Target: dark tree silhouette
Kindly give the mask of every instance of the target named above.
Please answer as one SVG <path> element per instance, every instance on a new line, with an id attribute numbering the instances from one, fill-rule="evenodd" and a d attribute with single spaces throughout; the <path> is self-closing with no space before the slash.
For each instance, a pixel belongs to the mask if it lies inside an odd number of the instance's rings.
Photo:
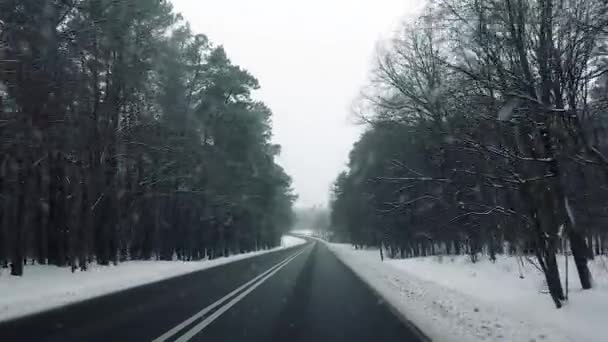
<path id="1" fill-rule="evenodd" d="M 26 259 L 84 270 L 91 261 L 104 265 L 125 260 L 150 258 L 191 260 L 215 257 L 276 246 L 291 221 L 291 207 L 294 200 L 290 178 L 274 160 L 281 148 L 271 143 L 271 110 L 251 97 L 251 92 L 259 87 L 257 80 L 246 71 L 231 63 L 222 47 L 213 44 L 203 35 L 195 35 L 167 1 L 130 0 L 126 1 L 93 0 L 71 1 L 8 0 L 0 2 L 0 230 L 0 265 L 12 267 L 12 274 L 21 276 Z"/>

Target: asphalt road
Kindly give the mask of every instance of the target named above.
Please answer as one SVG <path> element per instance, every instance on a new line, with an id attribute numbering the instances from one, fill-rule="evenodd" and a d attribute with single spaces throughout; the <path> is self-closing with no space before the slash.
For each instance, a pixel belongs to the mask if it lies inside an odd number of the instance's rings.
<path id="1" fill-rule="evenodd" d="M 402 320 L 321 243 L 312 243 L 243 260 L 160 282 L 135 288 L 11 322 L 0 323 L 0 341 L 152 341 L 157 342 L 180 341 L 350 341 L 423 341 L 421 335 Z"/>

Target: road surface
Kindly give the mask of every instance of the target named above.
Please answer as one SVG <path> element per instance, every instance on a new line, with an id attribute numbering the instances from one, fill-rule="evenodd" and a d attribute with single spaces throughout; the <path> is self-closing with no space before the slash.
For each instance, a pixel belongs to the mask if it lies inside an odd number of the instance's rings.
<path id="1" fill-rule="evenodd" d="M 11 322 L 0 323 L 0 341 L 152 341 L 157 342 L 180 341 L 350 341 L 423 341 L 422 335 L 391 312 L 389 308 L 321 243 L 310 242 L 304 245 L 247 259 L 109 295 Z"/>

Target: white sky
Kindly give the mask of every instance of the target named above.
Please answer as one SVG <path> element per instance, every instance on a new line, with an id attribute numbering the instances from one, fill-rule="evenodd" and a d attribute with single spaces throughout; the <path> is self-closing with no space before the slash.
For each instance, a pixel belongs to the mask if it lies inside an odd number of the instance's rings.
<path id="1" fill-rule="evenodd" d="M 282 145 L 282 153 L 279 161 L 293 178 L 295 190 L 299 196 L 298 206 L 309 206 L 327 203 L 330 185 L 345 165 L 352 145 L 363 129 L 354 125 L 350 116 L 350 105 L 366 81 L 377 41 L 388 36 L 402 17 L 415 12 L 424 2 L 419 0 L 172 0 L 176 11 L 182 13 L 196 33 L 204 33 L 216 44 L 223 45 L 232 61 L 248 70 L 259 79 L 262 89 L 254 95 L 269 105 L 274 114 L 274 141 Z"/>

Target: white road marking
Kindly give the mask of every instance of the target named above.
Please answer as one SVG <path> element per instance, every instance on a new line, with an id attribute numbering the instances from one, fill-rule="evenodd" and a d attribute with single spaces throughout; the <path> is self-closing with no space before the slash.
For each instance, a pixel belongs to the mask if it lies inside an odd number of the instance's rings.
<path id="1" fill-rule="evenodd" d="M 153 342 L 163 342 L 170 338 L 189 325 L 198 319 L 204 316 L 209 312 L 214 309 L 233 296 L 244 289 L 253 284 L 263 277 L 262 281 L 266 280 L 269 277 L 263 278 L 269 274 L 269 273 L 278 270 L 278 268 L 282 267 L 299 255 L 308 248 L 305 248 L 300 251 L 288 257 L 252 279 L 210 305 L 189 318 L 152 341 Z M 256 284 L 254 288 L 260 284 Z M 252 292 L 250 291 L 246 293 Z"/>
<path id="2" fill-rule="evenodd" d="M 254 290 L 269 278 L 271 277 L 290 262 L 304 252 L 310 248 L 304 248 L 299 252 L 295 255 L 291 257 L 279 266 L 266 275 L 256 283 L 243 292 L 223 306 L 201 322 L 192 328 L 174 342 L 187 342 L 193 337 L 201 331 L 224 313 Z"/>

